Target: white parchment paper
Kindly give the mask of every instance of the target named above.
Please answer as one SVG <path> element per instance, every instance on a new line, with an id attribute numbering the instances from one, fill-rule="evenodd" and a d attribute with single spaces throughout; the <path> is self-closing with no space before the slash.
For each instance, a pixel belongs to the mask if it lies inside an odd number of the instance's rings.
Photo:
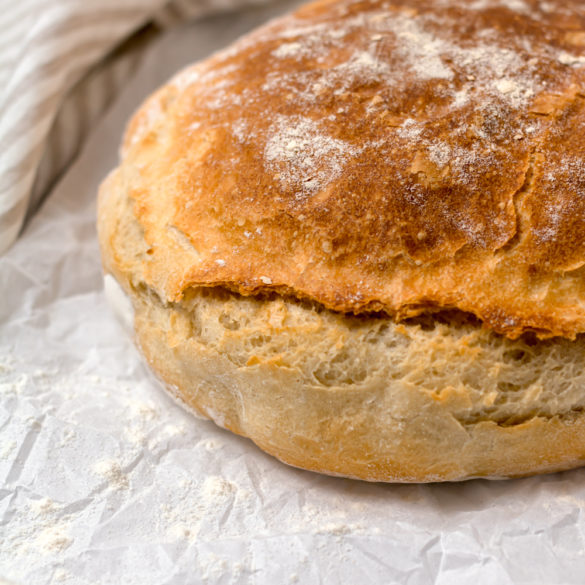
<path id="1" fill-rule="evenodd" d="M 0 261 L 0 577 L 18 585 L 67 584 L 115 585 L 274 584 L 499 584 L 582 584 L 585 580 L 585 470 L 514 481 L 412 486 L 374 484 L 331 478 L 290 468 L 261 452 L 251 443 L 185 413 L 157 386 L 105 301 L 95 230 L 95 196 L 98 183 L 115 164 L 123 124 L 145 95 L 182 66 L 209 53 L 270 16 L 294 5 L 283 1 L 277 6 L 216 19 L 171 32 L 153 46 L 140 71 L 96 130 L 74 167 L 69 171 L 17 244 Z"/>

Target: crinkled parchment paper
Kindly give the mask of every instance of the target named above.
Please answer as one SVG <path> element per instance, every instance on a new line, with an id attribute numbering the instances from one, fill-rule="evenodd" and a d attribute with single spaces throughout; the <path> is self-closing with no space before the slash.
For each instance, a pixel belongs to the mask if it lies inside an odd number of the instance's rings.
<path id="1" fill-rule="evenodd" d="M 157 43 L 125 92 L 93 134 L 86 148 L 16 245 L 0 261 L 0 577 L 19 585 L 65 584 L 144 585 L 335 583 L 434 584 L 583 583 L 585 579 L 584 537 L 585 470 L 521 480 L 419 486 L 381 485 L 326 477 L 288 467 L 259 451 L 253 444 L 183 412 L 154 382 L 105 301 L 94 223 L 97 184 L 114 165 L 123 124 L 142 98 L 181 66 L 225 44 L 245 30 L 293 4 L 281 5 L 216 19 L 172 32 Z"/>

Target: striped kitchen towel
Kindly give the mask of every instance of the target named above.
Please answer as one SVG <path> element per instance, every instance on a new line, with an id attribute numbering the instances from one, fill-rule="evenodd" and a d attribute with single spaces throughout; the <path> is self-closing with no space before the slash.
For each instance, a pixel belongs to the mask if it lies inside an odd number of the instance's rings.
<path id="1" fill-rule="evenodd" d="M 262 0 L 21 0 L 0 13 L 0 254 L 9 247 L 17 237 L 27 216 L 32 214 L 53 182 L 73 158 L 90 127 L 123 84 L 140 60 L 143 46 L 155 30 L 171 26 L 179 22 Z"/>

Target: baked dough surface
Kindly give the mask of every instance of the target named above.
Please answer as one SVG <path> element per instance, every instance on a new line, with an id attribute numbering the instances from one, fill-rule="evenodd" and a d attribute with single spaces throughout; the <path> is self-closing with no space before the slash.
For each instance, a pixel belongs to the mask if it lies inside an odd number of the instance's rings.
<path id="1" fill-rule="evenodd" d="M 398 319 L 447 307 L 473 313 L 491 328 L 513 338 L 530 329 L 541 336 L 560 335 L 571 338 L 585 330 L 585 89 L 585 13 L 581 0 L 507 2 L 496 0 L 395 0 L 391 2 L 332 0 L 310 5 L 251 34 L 210 59 L 183 70 L 141 107 L 129 127 L 116 182 L 134 201 L 136 215 L 151 249 L 143 268 L 145 280 L 169 301 L 178 301 L 189 287 L 222 285 L 247 295 L 269 288 L 316 301 L 333 310 L 356 313 L 383 311 Z"/>
<path id="2" fill-rule="evenodd" d="M 325 0 L 266 25 L 211 58 L 182 71 L 144 103 L 128 126 L 119 165 L 100 188 L 98 225 L 105 270 L 117 278 L 134 303 L 136 336 L 154 370 L 184 403 L 291 464 L 323 472 L 383 481 L 426 481 L 518 476 L 573 467 L 584 462 L 585 202 L 585 14 L 580 0 L 393 0 L 389 2 Z"/>
<path id="3" fill-rule="evenodd" d="M 397 323 L 389 317 L 345 315 L 279 295 L 245 297 L 219 288 L 191 288 L 179 302 L 168 303 L 136 277 L 148 249 L 132 210 L 132 203 L 125 193 L 109 189 L 106 182 L 100 201 L 100 231 L 106 269 L 116 277 L 133 301 L 137 342 L 152 367 L 179 402 L 230 430 L 249 437 L 263 449 L 290 464 L 312 470 L 376 481 L 420 482 L 521 476 L 570 468 L 585 463 L 585 338 L 540 340 L 528 335 L 514 341 L 483 328 L 473 318 L 456 311 Z"/>

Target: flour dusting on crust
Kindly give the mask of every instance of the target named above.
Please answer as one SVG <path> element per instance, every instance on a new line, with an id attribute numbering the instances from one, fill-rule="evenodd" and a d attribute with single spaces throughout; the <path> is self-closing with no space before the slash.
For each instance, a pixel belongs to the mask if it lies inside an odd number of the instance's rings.
<path id="1" fill-rule="evenodd" d="M 327 184 L 337 178 L 342 171 L 344 163 L 353 151 L 350 145 L 323 133 L 318 124 L 310 119 L 299 117 L 288 118 L 281 115 L 268 132 L 268 138 L 264 154 L 267 170 L 277 174 L 279 182 L 286 188 L 294 189 L 295 197 L 302 198 L 325 188 Z"/>
<path id="2" fill-rule="evenodd" d="M 512 338 L 531 330 L 542 337 L 557 335 L 572 337 L 585 330 L 585 278 L 577 269 L 585 264 L 585 239 L 578 237 L 585 223 L 585 182 L 580 179 L 585 162 L 585 147 L 580 137 L 585 129 L 585 14 L 578 0 L 330 0 L 311 4 L 252 33 L 210 59 L 183 72 L 170 83 L 158 105 L 134 124 L 136 161 L 122 164 L 140 169 L 131 179 L 136 213 L 149 242 L 164 238 L 164 245 L 153 246 L 145 265 L 164 299 L 179 300 L 188 286 L 227 286 L 245 295 L 268 289 L 311 299 L 332 310 L 358 313 L 384 311 L 398 320 L 447 307 L 472 313 L 487 326 Z M 167 248 L 183 258 L 169 277 Z M 186 234 L 183 249 L 176 234 Z"/>

